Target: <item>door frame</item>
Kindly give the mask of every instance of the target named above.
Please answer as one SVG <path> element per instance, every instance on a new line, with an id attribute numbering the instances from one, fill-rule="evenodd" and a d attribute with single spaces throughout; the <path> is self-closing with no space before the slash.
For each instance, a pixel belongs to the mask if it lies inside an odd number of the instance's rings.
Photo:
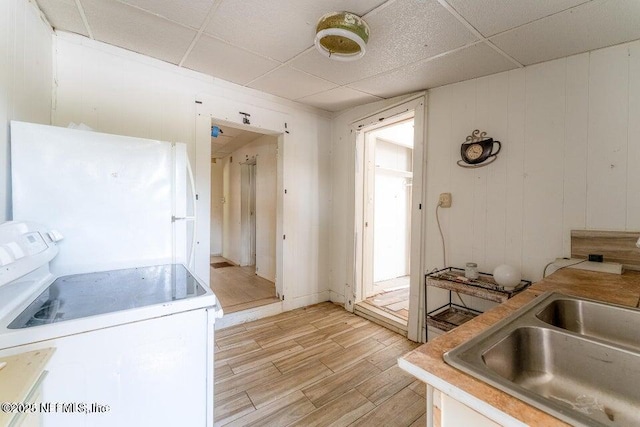
<path id="1" fill-rule="evenodd" d="M 286 180 L 284 163 L 289 161 L 287 157 L 291 143 L 290 132 L 286 125 L 290 120 L 287 114 L 250 105 L 238 103 L 208 95 L 201 95 L 196 101 L 197 108 L 196 127 L 196 187 L 200 202 L 197 214 L 198 218 L 207 218 L 197 222 L 198 245 L 196 247 L 196 272 L 200 271 L 201 278 L 209 285 L 209 278 L 210 215 L 211 155 L 211 122 L 236 128 L 273 136 L 277 138 L 276 215 L 276 294 L 282 303 L 282 310 L 293 309 L 292 287 L 289 282 L 291 278 L 285 273 L 291 270 L 293 255 L 293 248 L 284 245 L 284 237 L 288 230 L 286 219 L 294 213 L 284 197 Z M 250 111 L 252 124 L 244 123 L 243 115 L 238 115 L 236 111 Z M 235 112 L 232 119 L 231 112 Z M 201 236 L 207 236 L 206 240 Z"/>
<path id="2" fill-rule="evenodd" d="M 347 264 L 350 268 L 353 286 L 345 286 L 346 303 L 345 308 L 350 311 L 354 310 L 355 302 L 363 300 L 363 282 L 367 265 L 362 254 L 365 241 L 364 223 L 363 219 L 365 206 L 363 192 L 365 175 L 364 171 L 365 161 L 364 156 L 365 132 L 405 119 L 413 113 L 414 121 L 414 132 L 411 231 L 410 299 L 409 304 L 408 339 L 418 342 L 425 342 L 426 338 L 425 330 L 423 273 L 425 268 L 426 216 L 422 208 L 426 181 L 426 94 L 421 94 L 415 97 L 354 122 L 351 124 L 354 159 L 353 185 L 350 189 L 353 211 L 353 234 L 349 236 L 346 244 L 353 249 Z"/>

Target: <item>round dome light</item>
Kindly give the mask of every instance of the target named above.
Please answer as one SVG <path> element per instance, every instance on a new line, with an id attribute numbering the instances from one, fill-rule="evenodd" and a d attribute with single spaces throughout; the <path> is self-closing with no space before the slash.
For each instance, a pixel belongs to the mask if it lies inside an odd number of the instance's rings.
<path id="1" fill-rule="evenodd" d="M 360 17 L 349 12 L 333 12 L 323 16 L 319 21 L 316 30 L 315 45 L 319 52 L 328 58 L 343 61 L 349 61 L 361 58 L 366 53 L 366 46 L 369 36 L 369 28 L 365 21 Z"/>
<path id="2" fill-rule="evenodd" d="M 509 265 L 503 264 L 496 267 L 493 272 L 494 279 L 496 283 L 504 287 L 505 289 L 510 290 L 516 287 L 520 283 L 521 279 L 521 274 L 519 269 Z"/>

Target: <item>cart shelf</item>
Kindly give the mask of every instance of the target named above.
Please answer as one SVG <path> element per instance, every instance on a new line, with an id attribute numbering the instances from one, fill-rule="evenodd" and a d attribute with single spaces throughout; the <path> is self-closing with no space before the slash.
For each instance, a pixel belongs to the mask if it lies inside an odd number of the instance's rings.
<path id="1" fill-rule="evenodd" d="M 453 303 L 451 295 L 452 292 L 467 295 L 494 302 L 501 303 L 506 301 L 527 288 L 531 285 L 530 281 L 523 280 L 513 289 L 506 289 L 496 283 L 491 274 L 481 272 L 478 279 L 466 279 L 463 269 L 451 267 L 431 272 L 425 276 L 425 285 L 443 289 L 449 291 L 449 303 L 434 310 L 427 312 L 426 320 L 428 325 L 444 331 L 448 331 L 466 322 L 482 312 Z M 425 292 L 425 306 L 427 306 L 427 292 Z"/>

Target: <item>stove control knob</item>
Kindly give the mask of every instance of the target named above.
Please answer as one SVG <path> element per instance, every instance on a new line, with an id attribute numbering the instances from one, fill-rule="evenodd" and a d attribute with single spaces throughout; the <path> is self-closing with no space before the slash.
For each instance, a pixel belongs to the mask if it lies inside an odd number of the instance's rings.
<path id="1" fill-rule="evenodd" d="M 51 239 L 53 242 L 57 242 L 63 239 L 64 238 L 62 234 L 59 231 L 55 230 L 51 230 L 48 234 Z"/>
<path id="2" fill-rule="evenodd" d="M 10 254 L 8 250 L 3 247 L 0 247 L 0 266 L 4 266 L 9 264 L 13 262 L 14 260 L 13 256 Z"/>
<path id="3" fill-rule="evenodd" d="M 13 257 L 16 260 L 23 258 L 25 254 L 22 248 L 15 242 L 11 242 L 7 244 L 6 243 L 5 247 Z"/>

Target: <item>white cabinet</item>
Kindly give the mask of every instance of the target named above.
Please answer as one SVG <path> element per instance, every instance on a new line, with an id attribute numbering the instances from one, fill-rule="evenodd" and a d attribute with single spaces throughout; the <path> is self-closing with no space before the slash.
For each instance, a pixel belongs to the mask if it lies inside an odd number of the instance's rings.
<path id="1" fill-rule="evenodd" d="M 458 401 L 442 393 L 436 393 L 440 395 L 440 412 L 441 427 L 456 427 L 463 426 L 486 427 L 498 427 L 500 425 Z"/>

